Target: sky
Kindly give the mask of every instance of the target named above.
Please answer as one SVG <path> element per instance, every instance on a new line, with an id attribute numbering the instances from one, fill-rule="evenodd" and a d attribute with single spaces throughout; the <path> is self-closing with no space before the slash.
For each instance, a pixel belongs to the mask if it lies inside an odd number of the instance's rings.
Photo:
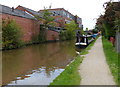
<path id="1" fill-rule="evenodd" d="M 110 0 L 0 0 L 0 4 L 7 6 L 16 8 L 19 5 L 29 8 L 33 10 L 38 11 L 42 9 L 44 9 L 44 7 L 49 7 L 51 4 L 51 8 L 63 8 L 67 10 L 74 15 L 78 15 L 81 19 L 82 17 L 82 22 L 84 29 L 88 28 L 89 29 L 93 29 L 95 25 L 96 21 L 97 18 L 102 14 L 104 14 L 104 10 L 103 5 L 104 3 L 110 1 Z M 113 1 L 119 1 L 117 0 L 111 0 Z"/>

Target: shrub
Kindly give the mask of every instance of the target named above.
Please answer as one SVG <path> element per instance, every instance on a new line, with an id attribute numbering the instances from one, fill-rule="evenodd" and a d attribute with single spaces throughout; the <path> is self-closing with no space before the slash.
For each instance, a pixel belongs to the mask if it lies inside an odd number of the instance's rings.
<path id="1" fill-rule="evenodd" d="M 23 43 L 21 39 L 20 41 L 21 35 L 20 27 L 16 24 L 16 22 L 15 21 L 10 19 L 5 19 L 7 20 L 2 20 L 2 25 L 3 23 L 2 30 L 2 49 L 8 49 L 17 48 L 23 45 Z"/>
<path id="2" fill-rule="evenodd" d="M 78 25 L 73 21 L 71 21 L 71 22 L 65 25 L 65 27 L 66 31 L 61 31 L 60 34 L 60 40 L 70 40 L 74 38 L 75 38 L 75 30 L 78 29 Z"/>
<path id="3" fill-rule="evenodd" d="M 60 40 L 64 40 L 62 41 L 66 40 L 66 32 L 64 31 L 60 31 L 59 38 L 60 36 Z"/>
<path id="4" fill-rule="evenodd" d="M 75 38 L 75 32 L 71 30 L 67 30 L 66 33 L 66 38 L 67 40 L 71 40 Z"/>
<path id="5" fill-rule="evenodd" d="M 47 29 L 46 31 L 47 27 L 46 25 L 40 25 L 40 30 L 38 38 L 39 43 L 40 42 L 45 42 L 46 40 L 46 35 Z"/>
<path id="6" fill-rule="evenodd" d="M 39 43 L 39 35 L 32 35 L 32 39 L 31 44 L 34 43 Z"/>

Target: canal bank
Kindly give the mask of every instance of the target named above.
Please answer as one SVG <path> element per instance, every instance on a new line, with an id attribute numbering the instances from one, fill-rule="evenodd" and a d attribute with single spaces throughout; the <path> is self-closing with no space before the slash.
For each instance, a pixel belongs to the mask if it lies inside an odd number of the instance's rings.
<path id="1" fill-rule="evenodd" d="M 80 85 L 81 77 L 78 71 L 78 69 L 84 58 L 84 55 L 88 54 L 88 49 L 89 51 L 94 44 L 97 39 L 95 40 L 86 48 L 79 53 L 81 54 L 77 56 L 65 69 L 58 77 L 54 79 L 52 83 L 49 84 L 51 85 Z"/>

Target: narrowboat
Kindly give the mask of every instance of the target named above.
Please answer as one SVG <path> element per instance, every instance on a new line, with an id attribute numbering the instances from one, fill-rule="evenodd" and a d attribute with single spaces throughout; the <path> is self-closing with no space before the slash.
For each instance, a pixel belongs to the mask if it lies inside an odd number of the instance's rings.
<path id="1" fill-rule="evenodd" d="M 84 47 L 88 46 L 93 40 L 94 40 L 93 35 L 83 35 L 79 36 L 79 41 L 75 43 L 75 46 Z"/>

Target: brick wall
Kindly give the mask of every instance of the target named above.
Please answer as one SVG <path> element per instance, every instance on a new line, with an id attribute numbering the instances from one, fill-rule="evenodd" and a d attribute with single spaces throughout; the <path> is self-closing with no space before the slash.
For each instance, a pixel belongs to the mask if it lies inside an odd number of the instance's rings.
<path id="1" fill-rule="evenodd" d="M 2 18 L 5 19 L 9 19 L 7 18 L 15 20 L 16 22 L 20 27 L 23 35 L 22 36 L 22 40 L 26 42 L 28 42 L 32 40 L 32 36 L 34 35 L 38 35 L 39 33 L 40 28 L 39 30 L 39 23 L 38 25 L 37 21 L 25 18 L 16 16 L 14 16 L 7 14 L 2 14 Z M 1 14 L 0 13 L 0 15 L 1 15 Z"/>
<path id="2" fill-rule="evenodd" d="M 59 33 L 55 31 L 51 30 L 47 30 L 47 39 L 48 41 L 59 40 Z"/>
<path id="3" fill-rule="evenodd" d="M 21 27 L 21 30 L 23 35 L 22 36 L 22 40 L 26 42 L 32 41 L 31 40 L 33 35 L 35 35 L 36 34 L 37 36 L 40 29 L 39 28 L 39 24 L 35 24 L 38 22 L 30 19 L 29 19 L 16 16 L 14 16 L 7 14 L 2 14 L 2 18 L 5 19 L 9 19 L 7 18 L 15 20 L 17 24 Z"/>
<path id="4" fill-rule="evenodd" d="M 40 29 L 39 25 L 41 25 L 36 21 L 34 20 L 21 17 L 9 15 L 9 14 L 0 14 L 0 17 L 2 15 L 2 18 L 5 19 L 9 18 L 10 19 L 14 19 L 16 22 L 21 28 L 22 34 L 23 34 L 21 38 L 21 39 L 27 43 L 27 42 L 31 41 L 33 36 L 37 36 L 39 33 Z M 53 40 L 60 38 L 59 37 L 59 33 L 51 30 L 47 30 L 47 40 L 50 40 L 48 41 Z"/>

